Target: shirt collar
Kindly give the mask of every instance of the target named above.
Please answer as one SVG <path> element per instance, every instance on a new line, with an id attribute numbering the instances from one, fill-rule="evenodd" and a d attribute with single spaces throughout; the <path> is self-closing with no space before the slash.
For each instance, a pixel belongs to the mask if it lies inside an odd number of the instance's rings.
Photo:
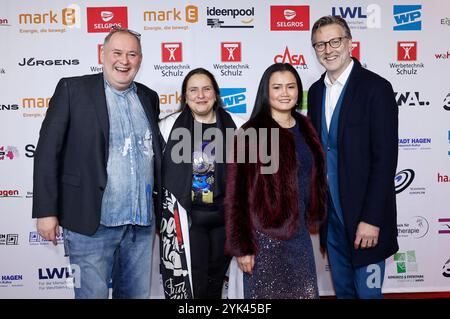
<path id="1" fill-rule="evenodd" d="M 118 95 L 126 95 L 130 92 L 132 91 L 136 93 L 137 91 L 137 87 L 135 83 L 133 81 L 130 85 L 126 90 L 120 91 L 111 86 L 107 80 L 105 79 L 104 78 L 105 88 L 107 87 L 114 93 Z"/>
<path id="2" fill-rule="evenodd" d="M 342 86 L 344 86 L 347 80 L 350 75 L 354 63 L 353 58 L 351 61 L 344 71 L 338 78 L 335 82 L 336 83 L 332 83 L 330 79 L 329 80 L 328 71 L 326 74 L 324 80 L 326 87 L 330 87 L 334 84 L 337 83 Z"/>

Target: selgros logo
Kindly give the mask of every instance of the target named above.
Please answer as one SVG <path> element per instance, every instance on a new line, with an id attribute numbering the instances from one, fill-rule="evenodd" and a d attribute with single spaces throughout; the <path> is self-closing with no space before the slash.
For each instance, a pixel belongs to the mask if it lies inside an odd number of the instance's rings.
<path id="1" fill-rule="evenodd" d="M 270 6 L 271 26 L 271 31 L 305 31 L 309 30 L 310 26 L 310 17 L 309 6 Z"/>
<path id="2" fill-rule="evenodd" d="M 400 223 L 397 225 L 398 231 L 398 236 L 405 238 L 411 238 L 417 239 L 425 237 L 428 233 L 429 229 L 429 224 L 426 218 L 422 216 L 414 216 L 408 220 L 410 221 Z"/>
<path id="3" fill-rule="evenodd" d="M 0 234 L 0 245 L 18 245 L 19 243 L 19 234 Z"/>
<path id="4" fill-rule="evenodd" d="M 295 52 L 291 53 L 288 46 L 286 46 L 283 53 L 275 55 L 274 59 L 274 63 L 288 63 L 298 69 L 308 69 L 308 66 L 305 59 L 304 55 L 298 52 Z"/>
<path id="5" fill-rule="evenodd" d="M 189 24 L 197 23 L 199 14 L 198 11 L 198 7 L 193 5 L 189 5 L 182 9 L 178 8 L 174 8 L 167 10 L 147 10 L 143 12 L 145 26 L 144 24 L 144 30 L 160 31 L 162 30 L 166 31 L 173 30 L 189 30 Z"/>
<path id="6" fill-rule="evenodd" d="M 207 19 L 207 25 L 213 28 L 254 28 L 255 7 L 247 8 L 220 8 L 213 6 L 215 7 L 206 7 Z"/>
<path id="7" fill-rule="evenodd" d="M 421 22 L 422 12 L 422 5 L 393 5 L 393 12 L 395 23 L 393 29 L 396 31 L 415 30 L 413 31 L 421 30 L 422 26 L 422 20 Z"/>
<path id="8" fill-rule="evenodd" d="M 351 55 L 359 61 L 360 61 L 360 42 L 358 41 L 352 41 Z"/>
<path id="9" fill-rule="evenodd" d="M 450 234 L 450 218 L 439 218 L 438 221 L 440 225 L 439 226 L 438 234 Z"/>
<path id="10" fill-rule="evenodd" d="M 375 4 L 370 4 L 365 11 L 363 6 L 345 7 L 332 7 L 332 16 L 339 16 L 345 19 L 350 29 L 356 29 L 381 28 L 381 9 L 379 5 Z M 365 15 L 364 11 L 368 12 Z"/>
<path id="11" fill-rule="evenodd" d="M 88 33 L 109 32 L 113 26 L 118 26 L 124 28 L 128 28 L 128 20 L 127 7 L 87 7 L 87 21 Z"/>
<path id="12" fill-rule="evenodd" d="M 397 103 L 397 105 L 401 107 L 405 106 L 412 107 L 422 107 L 429 106 L 431 102 L 427 101 L 421 100 L 419 92 L 395 92 L 396 99 Z"/>
<path id="13" fill-rule="evenodd" d="M 220 88 L 220 94 L 224 105 L 224 109 L 232 113 L 246 113 L 247 106 L 246 101 L 247 103 L 246 92 L 246 88 Z"/>

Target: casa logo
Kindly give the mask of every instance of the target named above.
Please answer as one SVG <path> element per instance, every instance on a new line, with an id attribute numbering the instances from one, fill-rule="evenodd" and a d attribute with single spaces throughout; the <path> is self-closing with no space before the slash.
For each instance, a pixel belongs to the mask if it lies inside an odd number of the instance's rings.
<path id="1" fill-rule="evenodd" d="M 450 183 L 450 179 L 448 175 L 437 173 L 437 183 Z M 450 132 L 449 130 L 449 134 L 450 136 Z"/>
<path id="2" fill-rule="evenodd" d="M 271 31 L 306 31 L 310 29 L 310 6 L 280 6 L 270 6 Z"/>
<path id="3" fill-rule="evenodd" d="M 79 59 L 38 59 L 34 57 L 30 57 L 32 58 L 22 58 L 18 63 L 19 66 L 32 67 L 37 67 L 56 66 L 75 66 L 80 64 L 80 63 Z"/>
<path id="4" fill-rule="evenodd" d="M 360 42 L 358 41 L 352 41 L 351 55 L 359 61 L 360 61 Z"/>
<path id="5" fill-rule="evenodd" d="M 33 246 L 38 245 L 48 245 L 52 244 L 52 242 L 47 240 L 40 235 L 39 234 L 38 232 L 34 231 L 33 231 L 29 233 L 29 244 Z M 60 230 L 60 233 L 56 238 L 58 244 L 63 244 L 64 242 L 64 236 L 62 230 Z"/>
<path id="6" fill-rule="evenodd" d="M 443 103 L 443 107 L 446 111 L 450 111 L 450 93 L 448 93 L 444 99 Z"/>
<path id="7" fill-rule="evenodd" d="M 439 226 L 438 234 L 450 234 L 450 218 L 438 218 Z"/>
<path id="8" fill-rule="evenodd" d="M 254 28 L 255 7 L 247 8 L 220 8 L 213 6 L 215 7 L 206 7 L 207 21 L 207 25 L 214 29 L 215 28 L 240 28 L 238 29 Z"/>
<path id="9" fill-rule="evenodd" d="M 23 275 L 21 274 L 4 274 L 0 275 L 0 288 L 13 287 L 23 287 L 23 282 L 22 284 L 23 279 Z"/>
<path id="10" fill-rule="evenodd" d="M 99 33 L 104 32 L 108 33 L 114 25 L 123 28 L 128 28 L 128 18 L 127 7 L 87 7 L 87 29 L 88 33 Z"/>
<path id="11" fill-rule="evenodd" d="M 15 189 L 0 189 L 0 198 L 22 198 L 22 196 L 20 194 L 19 190 Z"/>
<path id="12" fill-rule="evenodd" d="M 167 10 L 152 10 L 144 11 L 143 15 L 144 17 L 144 23 L 148 24 L 144 26 L 144 30 L 156 31 L 185 30 L 189 30 L 189 24 L 197 23 L 199 15 L 198 7 L 193 5 L 187 5 L 184 9 L 174 8 Z"/>
<path id="13" fill-rule="evenodd" d="M 80 28 L 80 6 L 73 4 L 65 8 L 60 10 L 62 11 L 51 9 L 47 11 L 29 13 L 31 12 L 19 13 L 18 18 L 20 27 L 19 30 L 20 33 L 28 33 L 32 34 L 36 33 L 65 33 L 67 29 Z M 43 26 L 52 26 L 44 29 Z"/>
<path id="14" fill-rule="evenodd" d="M 246 92 L 247 92 L 246 88 L 221 88 L 220 93 L 223 103 L 224 109 L 232 113 L 246 113 L 247 107 L 247 99 Z"/>
<path id="15" fill-rule="evenodd" d="M 450 52 L 448 51 L 444 53 L 435 53 L 435 58 L 439 60 L 446 60 L 450 59 Z"/>
<path id="16" fill-rule="evenodd" d="M 181 77 L 185 75 L 183 71 L 189 71 L 191 67 L 189 64 L 181 64 L 183 61 L 183 46 L 182 42 L 162 42 L 161 45 L 161 54 L 163 65 L 154 65 L 155 70 L 161 72 L 161 77 Z"/>
<path id="17" fill-rule="evenodd" d="M 288 63 L 295 67 L 297 69 L 308 69 L 308 66 L 305 59 L 304 55 L 300 53 L 291 53 L 288 47 L 289 46 L 286 46 L 284 52 L 280 54 L 275 55 L 274 59 L 274 63 Z"/>
<path id="18" fill-rule="evenodd" d="M 171 114 L 179 110 L 179 108 L 181 101 L 181 94 L 179 91 L 175 91 L 175 93 L 159 94 L 160 103 L 161 107 L 161 112 L 163 116 Z"/>
<path id="19" fill-rule="evenodd" d="M 381 9 L 379 5 L 375 4 L 371 4 L 367 6 L 366 11 L 363 6 L 345 7 L 332 7 L 332 16 L 338 16 L 344 18 L 351 29 L 358 29 L 362 30 L 364 29 L 381 28 Z"/>
<path id="20" fill-rule="evenodd" d="M 19 245 L 19 235 L 17 234 L 0 234 L 0 245 Z"/>
<path id="21" fill-rule="evenodd" d="M 11 160 L 15 159 L 19 157 L 19 152 L 16 146 L 6 146 L 0 145 L 0 161 L 7 160 Z"/>
<path id="22" fill-rule="evenodd" d="M 450 259 L 448 259 L 445 263 L 442 268 L 442 275 L 446 278 L 450 278 Z"/>
<path id="23" fill-rule="evenodd" d="M 418 71 L 424 67 L 424 63 L 420 62 L 416 62 L 417 60 L 417 41 L 398 41 L 397 44 L 397 62 L 390 62 L 390 68 L 396 71 L 396 75 L 419 75 Z"/>
<path id="24" fill-rule="evenodd" d="M 398 142 L 399 150 L 404 151 L 414 151 L 421 150 L 419 151 L 430 150 L 431 148 L 432 138 L 426 137 L 411 137 L 407 138 L 399 138 Z"/>
<path id="25" fill-rule="evenodd" d="M 429 224 L 426 218 L 422 216 L 414 216 L 407 222 L 400 223 L 397 225 L 398 231 L 398 237 L 419 239 L 424 237 L 428 234 L 429 228 Z"/>
<path id="26" fill-rule="evenodd" d="M 401 107 L 405 106 L 412 107 L 422 107 L 429 106 L 430 102 L 429 101 L 425 101 L 420 99 L 420 93 L 418 92 L 395 92 L 395 98 L 398 106 Z"/>
<path id="27" fill-rule="evenodd" d="M 222 64 L 213 64 L 213 68 L 220 71 L 220 75 L 223 77 L 234 76 L 236 77 L 243 76 L 245 71 L 246 70 L 250 69 L 249 64 L 241 64 L 242 58 L 242 51 L 241 42 L 222 42 L 220 46 L 221 58 Z"/>
<path id="28" fill-rule="evenodd" d="M 394 254 L 393 258 L 395 265 L 396 275 L 389 275 L 386 277 L 390 280 L 396 280 L 400 282 L 412 282 L 417 283 L 424 282 L 425 279 L 423 274 L 418 272 L 418 264 L 415 250 L 409 250 L 404 252 L 400 251 Z"/>
<path id="29" fill-rule="evenodd" d="M 9 24 L 9 23 L 8 19 L 4 18 L 0 18 L 0 27 L 12 26 Z"/>
<path id="30" fill-rule="evenodd" d="M 417 31 L 422 29 L 422 23 L 421 19 L 422 15 L 422 5 L 393 5 L 393 15 L 395 23 L 393 27 L 393 31 Z"/>

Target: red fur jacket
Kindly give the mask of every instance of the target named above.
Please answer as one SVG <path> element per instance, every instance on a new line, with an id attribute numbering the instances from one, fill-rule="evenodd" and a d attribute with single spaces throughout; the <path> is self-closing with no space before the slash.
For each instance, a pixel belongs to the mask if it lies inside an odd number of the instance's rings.
<path id="1" fill-rule="evenodd" d="M 225 253 L 232 256 L 256 255 L 258 249 L 255 239 L 255 229 L 279 240 L 289 239 L 298 231 L 299 203 L 298 165 L 295 149 L 295 140 L 293 134 L 286 129 L 281 128 L 270 116 L 259 115 L 245 124 L 242 129 L 255 128 L 279 128 L 279 162 L 278 171 L 274 174 L 261 174 L 261 166 L 264 166 L 258 157 L 257 163 L 236 163 L 236 154 L 234 163 L 227 164 L 227 179 L 224 206 L 226 233 Z M 301 132 L 312 153 L 313 161 L 309 201 L 306 208 L 306 223 L 310 232 L 317 232 L 321 223 L 325 219 L 327 198 L 327 186 L 324 156 L 318 136 L 309 119 L 296 112 L 295 117 Z M 249 153 L 256 150 L 249 150 L 249 144 L 247 141 L 245 148 L 248 160 Z M 266 145 L 270 145 L 270 134 Z M 235 154 L 237 151 L 237 144 L 235 140 Z"/>

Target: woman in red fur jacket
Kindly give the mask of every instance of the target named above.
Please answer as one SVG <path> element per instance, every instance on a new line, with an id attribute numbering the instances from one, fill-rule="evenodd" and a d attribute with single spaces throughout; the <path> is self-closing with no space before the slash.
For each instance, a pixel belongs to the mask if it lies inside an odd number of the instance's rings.
<path id="1" fill-rule="evenodd" d="M 257 299 L 290 298 L 318 298 L 318 288 L 314 257 L 310 233 L 317 231 L 326 214 L 327 193 L 324 157 L 318 136 L 308 118 L 295 111 L 301 107 L 303 89 L 299 75 L 290 64 L 277 63 L 270 66 L 264 73 L 260 82 L 254 107 L 250 120 L 245 124 L 235 138 L 233 155 L 227 168 L 227 178 L 225 199 L 226 253 L 234 257 L 230 267 L 228 297 L 233 298 Z"/>

